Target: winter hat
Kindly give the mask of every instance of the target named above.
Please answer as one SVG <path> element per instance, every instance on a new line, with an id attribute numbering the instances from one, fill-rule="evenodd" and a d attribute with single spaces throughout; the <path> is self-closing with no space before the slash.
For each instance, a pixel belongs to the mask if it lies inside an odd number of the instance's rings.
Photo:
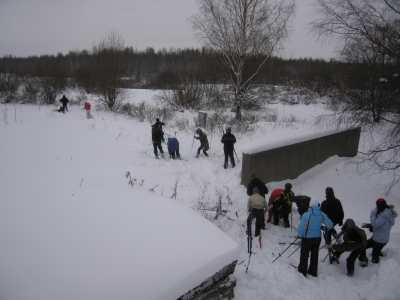
<path id="1" fill-rule="evenodd" d="M 251 180 L 252 179 L 256 177 L 256 175 L 255 171 L 252 171 L 249 176 Z"/>
<path id="2" fill-rule="evenodd" d="M 196 131 L 197 134 L 199 134 L 203 131 L 199 128 L 197 128 Z"/>
<path id="3" fill-rule="evenodd" d="M 330 195 L 334 195 L 334 192 L 332 188 L 331 187 L 327 187 L 325 192 L 327 196 Z"/>
<path id="4" fill-rule="evenodd" d="M 350 241 L 357 241 L 355 240 L 359 239 L 359 235 L 356 229 L 355 228 L 351 228 L 347 233 L 347 235 Z"/>
<path id="5" fill-rule="evenodd" d="M 287 190 L 291 190 L 292 188 L 292 184 L 290 183 L 286 183 L 285 186 L 286 191 Z"/>
<path id="6" fill-rule="evenodd" d="M 226 130 L 227 133 L 231 133 L 231 128 L 229 126 Z"/>
<path id="7" fill-rule="evenodd" d="M 310 201 L 309 207 L 310 205 L 310 207 L 315 206 L 319 206 L 319 203 L 317 198 L 312 198 Z"/>
<path id="8" fill-rule="evenodd" d="M 381 198 L 379 198 L 376 202 L 377 207 L 379 211 L 383 211 L 384 209 L 388 208 L 388 206 L 385 199 Z"/>
<path id="9" fill-rule="evenodd" d="M 253 189 L 253 193 L 259 193 L 259 191 L 258 187 L 254 187 Z"/>

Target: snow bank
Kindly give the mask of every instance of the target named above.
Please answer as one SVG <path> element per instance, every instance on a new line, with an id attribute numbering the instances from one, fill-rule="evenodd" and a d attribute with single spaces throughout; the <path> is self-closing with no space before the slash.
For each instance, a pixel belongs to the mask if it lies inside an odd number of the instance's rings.
<path id="1" fill-rule="evenodd" d="M 0 246 L 1 250 L 0 265 L 0 299 L 176 299 L 183 294 L 238 258 L 240 250 L 237 243 L 211 223 L 189 208 L 173 200 L 156 195 L 138 186 L 93 186 L 83 187 L 70 191 L 62 190 L 57 193 L 45 195 L 39 199 L 2 199 L 0 225 Z"/>

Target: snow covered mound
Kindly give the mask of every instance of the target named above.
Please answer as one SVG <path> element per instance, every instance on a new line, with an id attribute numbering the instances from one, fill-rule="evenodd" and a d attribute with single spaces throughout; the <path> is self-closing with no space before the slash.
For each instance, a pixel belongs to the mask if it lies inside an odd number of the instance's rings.
<path id="1" fill-rule="evenodd" d="M 131 187 L 127 185 L 122 192 L 102 186 L 77 189 L 71 193 L 64 191 L 26 202 L 16 199 L 6 199 L 2 209 L 7 214 L 2 214 L 0 235 L 2 252 L 0 260 L 1 269 L 0 291 L 1 299 L 126 299 L 176 299 L 183 294 L 238 258 L 240 249 L 234 241 L 214 225 L 189 208 L 173 200 L 155 195 L 138 186 Z"/>

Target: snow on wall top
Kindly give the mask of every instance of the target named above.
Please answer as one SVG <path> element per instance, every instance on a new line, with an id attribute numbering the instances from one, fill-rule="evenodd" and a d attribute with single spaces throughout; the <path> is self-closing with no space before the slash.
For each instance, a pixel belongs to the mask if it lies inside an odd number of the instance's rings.
<path id="1" fill-rule="evenodd" d="M 278 139 L 271 140 L 267 138 L 264 140 L 251 143 L 243 146 L 242 149 L 242 153 L 247 154 L 253 154 L 269 150 L 286 146 L 306 141 L 333 134 L 340 132 L 342 130 L 336 130 L 327 132 L 319 133 L 314 133 L 304 134 L 299 136 L 297 132 L 296 135 L 291 135 L 289 134 Z"/>

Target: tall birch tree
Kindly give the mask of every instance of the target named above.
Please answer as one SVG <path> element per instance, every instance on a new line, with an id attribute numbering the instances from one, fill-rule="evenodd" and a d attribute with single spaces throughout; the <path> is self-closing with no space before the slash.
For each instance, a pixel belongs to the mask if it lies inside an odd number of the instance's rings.
<path id="1" fill-rule="evenodd" d="M 223 74 L 234 90 L 234 106 L 237 119 L 241 119 L 241 109 L 243 101 L 246 97 L 250 87 L 259 71 L 268 59 L 282 46 L 282 42 L 288 37 L 291 19 L 294 15 L 296 7 L 293 0 L 198 0 L 198 14 L 192 16 L 189 20 L 196 32 L 196 36 L 206 47 L 213 48 L 221 52 L 222 58 Z M 249 71 L 248 65 L 248 58 L 262 56 L 262 60 Z"/>

